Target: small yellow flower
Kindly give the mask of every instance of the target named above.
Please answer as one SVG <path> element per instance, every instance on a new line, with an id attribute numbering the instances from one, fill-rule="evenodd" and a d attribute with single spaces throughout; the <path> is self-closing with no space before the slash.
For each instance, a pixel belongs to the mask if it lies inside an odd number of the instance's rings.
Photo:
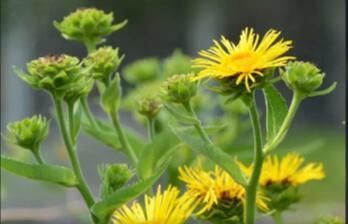
<path id="1" fill-rule="evenodd" d="M 193 167 L 179 167 L 179 179 L 186 183 L 187 190 L 186 194 L 191 198 L 196 198 L 199 203 L 204 205 L 201 210 L 197 214 L 199 215 L 213 208 L 213 206 L 218 204 L 220 200 L 234 200 L 241 201 L 243 204 L 245 201 L 245 189 L 240 185 L 226 172 L 216 165 L 214 171 L 208 172 L 203 169 L 200 164 Z M 267 199 L 262 192 L 258 192 L 257 199 L 257 204 L 260 209 L 265 211 L 269 210 L 265 202 Z"/>
<path id="2" fill-rule="evenodd" d="M 184 195 L 184 196 L 179 197 L 180 191 L 175 187 L 170 186 L 161 194 L 161 186 L 159 186 L 156 195 L 152 197 L 145 195 L 145 207 L 143 208 L 138 202 L 134 202 L 131 207 L 125 205 L 119 209 L 114 212 L 112 219 L 113 224 L 182 224 L 191 215 L 197 204 L 193 198 L 189 198 Z"/>
<path id="3" fill-rule="evenodd" d="M 251 91 L 250 84 L 250 80 L 252 83 L 256 82 L 255 76 L 263 76 L 263 69 L 285 66 L 288 60 L 295 59 L 295 57 L 289 56 L 281 56 L 285 53 L 292 47 L 292 41 L 285 41 L 282 39 L 275 43 L 281 32 L 271 29 L 265 34 L 261 41 L 259 41 L 259 34 L 254 33 L 253 29 L 245 28 L 241 33 L 239 43 L 236 45 L 223 36 L 222 35 L 220 43 L 213 39 L 214 45 L 207 50 L 203 50 L 199 52 L 200 58 L 195 59 L 193 62 L 193 67 L 201 68 L 202 69 L 194 79 L 196 80 L 208 77 L 218 79 L 230 77 L 236 77 L 236 84 L 238 85 L 243 82 L 246 88 L 249 92 Z"/>
<path id="4" fill-rule="evenodd" d="M 279 184 L 286 185 L 297 186 L 310 180 L 319 180 L 324 178 L 325 176 L 322 163 L 310 163 L 304 166 L 302 166 L 304 162 L 304 158 L 295 153 L 288 154 L 280 160 L 276 155 L 267 156 L 263 165 L 260 180 L 260 185 L 267 186 L 273 184 Z M 252 171 L 252 166 L 247 167 L 240 162 L 239 161 L 239 165 L 241 169 L 246 175 L 246 176 L 250 176 Z"/>

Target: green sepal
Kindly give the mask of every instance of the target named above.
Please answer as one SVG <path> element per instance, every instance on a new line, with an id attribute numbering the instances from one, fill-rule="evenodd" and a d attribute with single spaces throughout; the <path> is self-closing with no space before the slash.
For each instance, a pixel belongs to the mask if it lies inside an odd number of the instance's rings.
<path id="1" fill-rule="evenodd" d="M 50 165 L 45 165 L 31 164 L 19 161 L 5 156 L 1 156 L 1 168 L 17 175 L 20 176 L 32 179 L 50 182 L 62 185 L 66 187 L 74 187 L 78 185 L 78 181 L 74 173 L 68 168 L 62 166 Z"/>
<path id="2" fill-rule="evenodd" d="M 332 84 L 327 88 L 323 90 L 314 91 L 307 96 L 312 97 L 326 95 L 330 93 L 336 88 L 337 84 L 337 82 L 335 82 Z"/>

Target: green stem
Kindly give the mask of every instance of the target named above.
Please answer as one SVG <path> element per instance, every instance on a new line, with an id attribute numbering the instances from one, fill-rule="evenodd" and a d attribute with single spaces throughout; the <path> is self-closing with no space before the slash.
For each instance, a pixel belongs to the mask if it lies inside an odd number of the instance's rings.
<path id="1" fill-rule="evenodd" d="M 287 114 L 277 134 L 270 142 L 265 145 L 263 150 L 266 154 L 267 153 L 277 147 L 282 141 L 287 133 L 287 132 L 294 117 L 298 109 L 300 104 L 303 99 L 302 95 L 296 91 L 295 91 Z"/>
<path id="2" fill-rule="evenodd" d="M 253 129 L 254 141 L 254 153 L 253 170 L 250 178 L 248 183 L 246 187 L 246 199 L 244 213 L 244 224 L 255 224 L 256 200 L 259 180 L 262 168 L 263 161 L 264 157 L 262 150 L 262 134 L 260 124 L 259 117 L 255 100 L 255 96 L 253 95 L 252 103 L 249 107 L 249 112 L 252 125 Z"/>
<path id="3" fill-rule="evenodd" d="M 282 213 L 278 211 L 277 211 L 273 213 L 272 216 L 275 224 L 283 224 L 283 222 Z"/>
<path id="4" fill-rule="evenodd" d="M 68 115 L 69 131 L 71 138 L 71 140 L 74 145 L 76 144 L 76 140 L 74 134 L 75 136 L 74 131 L 74 104 L 72 103 L 73 104 L 68 104 Z"/>
<path id="5" fill-rule="evenodd" d="M 190 101 L 186 103 L 183 103 L 183 105 L 188 113 L 193 117 L 196 121 L 194 125 L 195 128 L 203 140 L 207 142 L 212 145 L 214 145 L 214 143 L 212 142 L 207 134 L 203 128 L 199 119 L 197 115 L 193 109 L 192 106 L 191 102 Z"/>
<path id="6" fill-rule="evenodd" d="M 69 136 L 64 119 L 63 115 L 63 111 L 61 102 L 58 98 L 54 96 L 53 98 L 54 100 L 57 117 L 58 122 L 60 130 L 62 134 L 63 139 L 66 146 L 72 167 L 77 179 L 79 183 L 77 187 L 79 191 L 84 199 L 86 203 L 89 208 L 94 204 L 94 200 L 92 195 L 86 183 L 82 174 L 75 147 L 72 143 L 71 139 Z"/>
<path id="7" fill-rule="evenodd" d="M 33 150 L 33 154 L 36 160 L 39 164 L 45 164 L 45 162 L 41 155 L 40 150 L 38 149 L 34 151 Z"/>
<path id="8" fill-rule="evenodd" d="M 89 40 L 85 40 L 84 43 L 87 50 L 87 52 L 88 54 L 96 50 L 96 46 L 95 42 Z"/>
<path id="9" fill-rule="evenodd" d="M 147 121 L 147 129 L 149 142 L 152 142 L 155 135 L 155 119 L 151 118 L 148 118 Z"/>
<path id="10" fill-rule="evenodd" d="M 98 129 L 98 125 L 94 118 L 90 109 L 89 106 L 87 99 L 87 96 L 81 98 L 81 104 L 84 112 L 87 117 L 87 118 L 89 122 L 93 127 L 94 128 Z"/>
<path id="11" fill-rule="evenodd" d="M 138 159 L 136 155 L 126 138 L 120 123 L 119 117 L 118 113 L 112 113 L 111 116 L 112 122 L 116 131 L 118 135 L 122 146 L 125 151 L 125 152 L 131 161 L 134 166 L 135 167 L 138 161 Z"/>

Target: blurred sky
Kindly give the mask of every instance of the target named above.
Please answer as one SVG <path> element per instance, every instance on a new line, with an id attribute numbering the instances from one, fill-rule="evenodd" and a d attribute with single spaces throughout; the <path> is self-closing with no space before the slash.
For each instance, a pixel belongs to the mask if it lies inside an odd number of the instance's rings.
<path id="1" fill-rule="evenodd" d="M 212 39 L 224 35 L 238 42 L 240 31 L 245 27 L 252 27 L 262 35 L 270 28 L 281 30 L 284 38 L 293 40 L 294 47 L 290 54 L 296 55 L 299 60 L 311 61 L 318 65 L 327 75 L 323 86 L 328 86 L 334 81 L 340 82 L 337 88 L 331 95 L 310 99 L 305 102 L 296 121 L 303 123 L 319 123 L 339 127 L 344 119 L 344 106 L 345 102 L 344 93 L 345 68 L 344 51 L 345 47 L 344 38 L 345 33 L 344 20 L 344 0 L 336 0 L 307 1 L 299 0 L 284 1 L 274 0 L 255 1 L 245 0 L 219 0 L 215 1 L 201 0 L 146 0 L 142 1 L 132 0 L 125 1 L 75 0 L 32 0 L 28 1 L 14 0 L 1 0 L 1 131 L 8 121 L 15 120 L 37 113 L 47 114 L 49 110 L 50 100 L 46 94 L 38 91 L 33 91 L 15 76 L 12 70 L 13 65 L 24 69 L 26 62 L 49 53 L 65 53 L 83 57 L 86 53 L 84 47 L 80 43 L 64 40 L 51 24 L 53 20 L 60 20 L 69 13 L 80 7 L 96 7 L 115 14 L 116 21 L 129 20 L 128 26 L 120 31 L 109 36 L 107 44 L 120 47 L 121 51 L 126 54 L 125 64 L 141 57 L 154 56 L 163 57 L 168 55 L 176 48 L 180 48 L 189 55 L 195 56 L 197 51 L 209 47 Z"/>

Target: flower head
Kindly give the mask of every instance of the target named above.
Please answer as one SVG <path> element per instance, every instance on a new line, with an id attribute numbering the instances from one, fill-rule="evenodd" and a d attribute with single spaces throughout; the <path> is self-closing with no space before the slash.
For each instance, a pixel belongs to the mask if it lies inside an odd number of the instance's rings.
<path id="1" fill-rule="evenodd" d="M 36 115 L 30 118 L 26 118 L 20 121 L 13 122 L 8 124 L 7 127 L 9 134 L 10 135 L 6 136 L 9 141 L 21 147 L 32 151 L 36 153 L 36 150 L 39 150 L 39 145 L 47 138 L 49 130 L 49 123 L 46 118 L 41 116 L 42 115 L 36 116 Z"/>
<path id="2" fill-rule="evenodd" d="M 295 61 L 296 62 L 291 62 L 286 66 L 285 71 L 282 71 L 282 76 L 284 80 L 288 87 L 294 90 L 300 91 L 301 94 L 307 95 L 311 93 L 317 89 L 322 85 L 323 79 L 325 75 L 322 71 L 313 64 L 309 62 Z"/>
<path id="3" fill-rule="evenodd" d="M 156 195 L 152 197 L 145 195 L 145 205 L 143 208 L 138 202 L 134 202 L 130 208 L 126 205 L 115 211 L 113 215 L 112 220 L 114 224 L 182 224 L 188 219 L 192 212 L 195 208 L 195 201 L 191 198 L 184 196 L 179 197 L 180 191 L 175 187 L 170 186 L 161 194 L 161 186 L 159 186 Z"/>
<path id="4" fill-rule="evenodd" d="M 189 101 L 192 97 L 196 95 L 197 89 L 197 83 L 191 81 L 192 77 L 193 77 L 193 73 L 188 73 L 190 74 L 186 74 L 174 75 L 170 77 L 164 82 L 163 87 L 163 94 L 165 99 L 171 102 L 178 103 L 185 103 Z"/>
<path id="5" fill-rule="evenodd" d="M 100 190 L 100 194 L 102 198 L 104 198 L 110 195 L 117 190 L 126 184 L 133 175 L 132 171 L 128 168 L 127 164 L 107 164 L 100 167 L 99 168 L 99 174 L 102 180 L 102 182 Z"/>
<path id="6" fill-rule="evenodd" d="M 103 41 L 103 37 L 108 35 L 122 28 L 127 24 L 127 20 L 124 21 L 118 24 L 113 24 L 114 17 L 112 12 L 107 14 L 104 11 L 93 8 L 81 8 L 70 14 L 64 18 L 62 22 L 54 21 L 54 26 L 61 32 L 63 37 L 66 39 L 74 40 L 84 42 L 91 42 L 97 44 Z"/>
<path id="7" fill-rule="evenodd" d="M 64 54 L 62 55 L 50 55 L 33 60 L 27 64 L 28 75 L 18 69 L 14 70 L 20 78 L 33 87 L 46 90 L 55 95 L 61 97 L 65 97 L 65 100 L 74 101 L 83 95 L 86 95 L 91 89 L 93 83 L 90 78 L 86 73 L 90 68 L 82 68 L 78 58 Z"/>
<path id="8" fill-rule="evenodd" d="M 277 155 L 271 155 L 266 157 L 263 166 L 261 173 L 260 182 L 261 186 L 280 185 L 297 186 L 306 182 L 310 180 L 319 180 L 324 178 L 325 176 L 323 169 L 323 164 L 319 163 L 310 163 L 304 166 L 303 167 L 304 158 L 299 155 L 295 153 L 291 153 L 280 159 L 279 159 Z M 252 171 L 252 166 L 247 167 L 240 163 L 239 162 L 240 167 L 247 176 L 250 176 Z"/>
<path id="9" fill-rule="evenodd" d="M 124 57 L 124 55 L 120 56 L 118 48 L 114 49 L 112 47 L 106 46 L 98 48 L 95 52 L 90 53 L 84 61 L 84 65 L 87 67 L 92 66 L 91 71 L 93 75 L 93 79 L 94 78 L 103 82 L 106 84 L 110 81 L 110 77 L 118 68 L 122 61 Z"/>
<path id="10" fill-rule="evenodd" d="M 157 116 L 163 106 L 161 99 L 157 96 L 149 96 L 141 98 L 138 102 L 138 112 L 143 115 L 150 119 L 151 119 Z"/>
<path id="11" fill-rule="evenodd" d="M 238 44 L 234 44 L 224 37 L 222 35 L 220 43 L 214 40 L 214 45 L 207 50 L 203 50 L 199 52 L 200 58 L 198 58 L 193 61 L 194 65 L 192 66 L 202 69 L 194 79 L 200 79 L 208 77 L 217 79 L 234 78 L 236 85 L 243 83 L 248 91 L 251 92 L 251 86 L 250 82 L 255 83 L 258 77 L 264 76 L 263 71 L 268 68 L 272 68 L 284 66 L 286 65 L 288 60 L 295 59 L 291 56 L 283 56 L 291 47 L 292 42 L 282 40 L 275 42 L 281 32 L 274 30 L 269 30 L 264 36 L 260 42 L 259 39 L 259 35 L 254 33 L 253 29 L 244 28 L 240 36 L 240 40 Z"/>
<path id="12" fill-rule="evenodd" d="M 204 171 L 200 164 L 193 167 L 188 167 L 184 166 L 179 168 L 179 179 L 186 183 L 187 190 L 186 194 L 193 198 L 195 198 L 199 201 L 203 208 L 197 214 L 202 214 L 215 208 L 218 208 L 219 203 L 223 203 L 227 201 L 232 202 L 235 206 L 242 205 L 245 201 L 245 189 L 232 178 L 227 172 L 216 165 L 214 171 Z M 265 200 L 267 200 L 261 192 L 258 192 L 257 200 L 256 202 L 258 206 L 261 210 L 268 210 Z"/>

